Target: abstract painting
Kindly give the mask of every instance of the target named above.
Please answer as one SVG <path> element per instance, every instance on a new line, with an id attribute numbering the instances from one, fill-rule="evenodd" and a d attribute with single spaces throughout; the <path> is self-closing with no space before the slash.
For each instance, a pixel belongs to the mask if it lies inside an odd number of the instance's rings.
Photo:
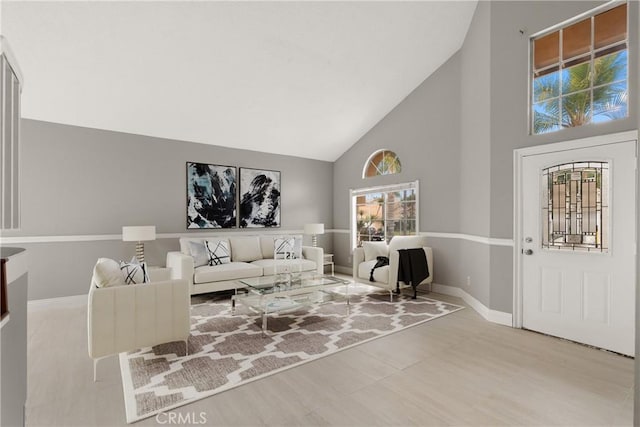
<path id="1" fill-rule="evenodd" d="M 240 227 L 244 228 L 265 227 L 280 227 L 280 171 L 261 170 L 246 168 L 240 168 Z"/>
<path id="2" fill-rule="evenodd" d="M 236 167 L 187 162 L 187 229 L 225 228 L 236 228 Z"/>

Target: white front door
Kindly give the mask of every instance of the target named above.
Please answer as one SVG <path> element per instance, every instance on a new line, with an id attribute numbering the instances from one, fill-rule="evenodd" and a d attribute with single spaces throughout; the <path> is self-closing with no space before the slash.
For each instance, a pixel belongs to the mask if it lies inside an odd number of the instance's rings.
<path id="1" fill-rule="evenodd" d="M 635 332 L 636 192 L 636 141 L 628 141 L 525 156 L 522 161 L 522 242 L 522 327 L 629 355 L 634 355 Z"/>

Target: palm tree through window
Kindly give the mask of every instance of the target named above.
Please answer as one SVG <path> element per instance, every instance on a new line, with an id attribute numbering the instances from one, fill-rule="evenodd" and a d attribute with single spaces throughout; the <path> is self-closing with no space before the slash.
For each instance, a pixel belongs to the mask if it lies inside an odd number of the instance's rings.
<path id="1" fill-rule="evenodd" d="M 365 164 L 363 174 L 363 178 L 374 177 L 374 176 L 394 174 L 400 173 L 402 168 L 400 160 L 396 154 L 392 151 L 382 149 L 375 152 L 371 155 Z"/>
<path id="2" fill-rule="evenodd" d="M 418 180 L 414 182 L 354 190 L 350 190 L 352 219 L 351 231 L 353 247 L 359 247 L 364 241 L 384 241 L 389 242 L 394 235 L 415 235 L 419 232 L 418 223 Z"/>
<path id="3" fill-rule="evenodd" d="M 618 6 L 571 23 L 562 28 L 533 38 L 531 43 L 532 49 L 532 118 L 532 133 L 537 134 L 551 132 L 565 128 L 620 119 L 628 116 L 628 58 L 627 3 Z"/>

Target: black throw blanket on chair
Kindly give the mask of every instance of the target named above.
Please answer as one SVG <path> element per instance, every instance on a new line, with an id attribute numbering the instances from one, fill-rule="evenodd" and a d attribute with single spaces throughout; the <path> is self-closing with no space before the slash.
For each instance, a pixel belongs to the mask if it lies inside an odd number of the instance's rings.
<path id="1" fill-rule="evenodd" d="M 384 266 L 389 265 L 389 258 L 384 256 L 377 256 L 377 261 L 370 273 L 370 281 L 373 282 L 375 281 L 373 275 L 376 268 Z"/>
<path id="2" fill-rule="evenodd" d="M 421 248 L 415 248 L 411 249 L 402 249 L 398 250 L 399 254 L 399 259 L 397 285 L 396 293 L 400 293 L 399 286 L 399 282 L 401 281 L 412 286 L 414 293 L 412 299 L 416 299 L 417 295 L 417 285 L 430 276 L 425 251 Z"/>

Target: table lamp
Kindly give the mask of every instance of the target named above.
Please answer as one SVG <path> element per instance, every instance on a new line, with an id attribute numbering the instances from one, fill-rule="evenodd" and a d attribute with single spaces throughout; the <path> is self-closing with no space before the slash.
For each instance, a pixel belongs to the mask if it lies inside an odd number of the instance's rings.
<path id="1" fill-rule="evenodd" d="M 304 234 L 311 235 L 312 237 L 312 245 L 313 247 L 317 247 L 317 235 L 322 234 L 324 234 L 324 224 L 322 223 L 313 223 L 309 224 L 305 224 L 304 227 Z"/>
<path id="2" fill-rule="evenodd" d="M 141 242 L 156 240 L 156 226 L 122 226 L 122 241 L 133 241 L 137 242 L 136 247 L 136 257 L 139 263 L 144 263 L 144 244 Z"/>

